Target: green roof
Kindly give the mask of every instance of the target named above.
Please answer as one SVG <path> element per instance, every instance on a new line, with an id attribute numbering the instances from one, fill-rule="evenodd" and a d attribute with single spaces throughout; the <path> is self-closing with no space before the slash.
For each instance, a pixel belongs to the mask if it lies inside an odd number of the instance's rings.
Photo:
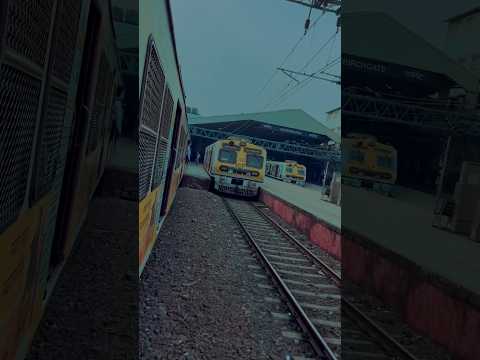
<path id="1" fill-rule="evenodd" d="M 327 127 L 307 113 L 300 109 L 286 109 L 288 110 L 283 110 L 267 112 L 238 114 L 228 115 L 200 117 L 193 117 L 189 115 L 189 123 L 192 125 L 196 125 L 218 123 L 230 122 L 247 120 L 251 120 L 267 124 L 321 135 L 325 135 L 335 142 L 340 142 L 340 135 L 327 128 Z"/>

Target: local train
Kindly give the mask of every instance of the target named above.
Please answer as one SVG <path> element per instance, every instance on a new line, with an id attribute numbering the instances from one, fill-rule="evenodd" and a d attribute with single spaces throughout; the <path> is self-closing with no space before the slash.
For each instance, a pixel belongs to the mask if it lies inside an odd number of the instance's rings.
<path id="1" fill-rule="evenodd" d="M 342 182 L 352 185 L 369 188 L 392 195 L 397 177 L 397 151 L 393 146 L 380 143 L 375 137 L 362 134 L 352 134 L 342 139 Z"/>
<path id="2" fill-rule="evenodd" d="M 139 30 L 140 46 L 139 50 L 140 62 L 139 76 L 140 88 L 139 130 L 139 273 L 141 274 L 156 241 L 162 224 L 170 209 L 184 172 L 186 161 L 186 151 L 190 138 L 187 120 L 185 96 L 176 49 L 170 1 L 144 0 L 138 3 L 141 21 Z"/>
<path id="3" fill-rule="evenodd" d="M 112 108 L 115 95 L 122 82 L 109 1 L 97 0 L 19 1 L 2 1 L 0 16 L 0 109 L 0 360 L 24 359 L 29 350 L 31 342 L 52 292 L 67 259 L 71 253 L 88 210 L 90 201 L 101 178 L 112 150 Z"/>
<path id="4" fill-rule="evenodd" d="M 206 147 L 203 164 L 205 170 L 210 177 L 210 188 L 224 193 L 235 194 L 247 197 L 258 197 L 260 186 L 264 181 L 267 154 L 265 149 L 241 138 L 230 137 L 224 140 L 220 140 Z"/>
<path id="5" fill-rule="evenodd" d="M 266 175 L 270 177 L 301 186 L 305 186 L 306 180 L 306 167 L 303 165 L 291 160 L 287 160 L 283 162 L 271 161 L 267 161 L 266 168 Z"/>

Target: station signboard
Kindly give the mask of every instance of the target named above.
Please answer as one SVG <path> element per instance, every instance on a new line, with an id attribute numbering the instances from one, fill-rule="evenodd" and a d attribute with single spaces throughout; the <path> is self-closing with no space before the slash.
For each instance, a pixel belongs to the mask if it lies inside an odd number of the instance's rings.
<path id="1" fill-rule="evenodd" d="M 401 65 L 399 64 L 389 63 L 376 60 L 359 57 L 347 54 L 342 54 L 342 70 L 343 78 L 347 79 L 351 77 L 359 82 L 370 82 L 381 81 L 384 83 L 390 81 L 395 84 L 411 86 L 420 86 L 423 88 L 429 88 L 433 90 L 438 90 L 450 87 L 455 83 L 445 75 Z"/>

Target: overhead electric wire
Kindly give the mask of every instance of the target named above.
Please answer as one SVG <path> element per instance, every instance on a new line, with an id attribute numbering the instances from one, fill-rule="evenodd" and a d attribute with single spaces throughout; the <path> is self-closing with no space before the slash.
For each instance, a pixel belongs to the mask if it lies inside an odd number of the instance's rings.
<path id="1" fill-rule="evenodd" d="M 282 96 L 277 99 L 273 105 L 277 105 L 277 106 L 281 104 L 286 100 L 297 93 L 303 89 L 309 84 L 310 84 L 312 80 L 317 79 L 319 78 L 316 78 L 311 77 L 306 79 L 301 83 L 297 86 L 293 88 L 288 92 L 283 94 Z M 331 80 L 327 79 L 322 79 L 327 81 L 332 82 Z M 311 74 L 311 75 L 315 75 L 318 73 L 313 73 L 315 74 Z M 336 80 L 335 83 L 337 83 Z"/>
<path id="2" fill-rule="evenodd" d="M 310 77 L 303 80 L 294 87 L 289 90 L 284 92 L 269 104 L 270 105 L 279 105 L 292 95 L 296 93 L 301 90 L 307 85 L 315 78 L 311 77 Z M 320 74 L 324 74 L 326 70 L 327 70 L 341 61 L 339 57 L 337 59 L 332 61 L 331 63 L 326 65 L 322 68 L 315 72 L 309 75 L 314 76 Z"/>
<path id="3" fill-rule="evenodd" d="M 300 72 L 306 69 L 311 63 L 321 52 L 330 42 L 336 38 L 337 32 L 335 32 L 317 51 L 301 69 Z"/>
<path id="4" fill-rule="evenodd" d="M 332 55 L 333 49 L 334 46 L 336 42 L 337 37 L 336 35 L 332 43 L 330 48 L 329 55 L 328 55 L 326 63 L 328 63 L 330 60 Z M 335 35 L 339 34 L 338 33 L 338 28 L 337 31 Z"/>
<path id="5" fill-rule="evenodd" d="M 330 42 L 335 39 L 338 33 L 338 31 L 336 31 L 331 37 L 327 39 L 327 40 L 313 55 L 304 65 L 299 71 L 300 72 L 304 71 Z M 280 96 L 281 97 L 288 91 L 294 80 L 290 80 L 288 84 L 281 90 L 279 91 L 280 95 L 275 96 L 261 109 L 264 110 L 269 107 L 272 102 Z M 301 83 L 297 83 L 296 87 L 297 86 L 302 84 Z"/>
<path id="6" fill-rule="evenodd" d="M 290 56 L 294 53 L 298 46 L 303 40 L 306 37 L 303 34 L 282 62 L 280 66 L 283 66 Z M 261 89 L 257 95 L 257 97 L 260 96 L 267 87 L 271 82 L 275 76 L 278 72 L 279 71 L 275 70 L 267 81 Z"/>
<path id="7" fill-rule="evenodd" d="M 296 84 L 293 88 L 288 89 L 292 82 L 291 82 L 281 91 L 279 95 L 273 98 L 263 109 L 265 109 L 272 105 L 277 105 L 281 103 L 288 97 L 296 90 L 300 90 L 304 88 L 313 78 L 310 77 L 303 80 Z M 340 57 L 337 57 L 329 63 L 325 64 L 322 68 L 309 75 L 315 75 L 324 74 L 329 69 L 340 62 Z M 333 76 L 333 75 L 327 74 Z"/>
<path id="8" fill-rule="evenodd" d="M 302 34 L 302 35 L 284 59 L 279 67 L 283 66 L 290 57 L 296 50 L 300 44 L 305 38 L 307 34 Z M 278 72 L 278 71 L 279 70 L 275 69 L 271 76 L 264 85 L 261 89 L 257 95 L 258 98 L 271 82 Z M 315 27 L 317 23 L 324 14 L 323 12 L 321 15 L 319 15 L 310 28 L 311 30 Z"/>

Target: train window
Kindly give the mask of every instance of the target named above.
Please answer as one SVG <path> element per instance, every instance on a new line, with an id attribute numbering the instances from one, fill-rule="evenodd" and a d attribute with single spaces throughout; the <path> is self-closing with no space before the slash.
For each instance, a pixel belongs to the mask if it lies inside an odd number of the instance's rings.
<path id="1" fill-rule="evenodd" d="M 303 169 L 299 169 L 298 172 L 300 175 L 305 175 L 305 170 Z"/>
<path id="2" fill-rule="evenodd" d="M 356 150 L 352 150 L 350 153 L 350 159 L 356 161 L 362 162 L 366 159 L 364 159 L 364 154 L 360 151 Z"/>
<path id="3" fill-rule="evenodd" d="M 219 152 L 219 157 L 218 159 L 219 161 L 228 163 L 233 164 L 236 162 L 237 154 L 237 153 L 231 150 L 229 150 L 221 149 Z"/>
<path id="4" fill-rule="evenodd" d="M 251 154 L 247 154 L 247 159 L 246 163 L 248 167 L 252 167 L 257 169 L 261 169 L 263 166 L 263 157 L 257 155 Z"/>
<path id="5" fill-rule="evenodd" d="M 392 168 L 393 163 L 392 158 L 385 156 L 378 156 L 377 159 L 377 165 L 384 168 Z"/>
<path id="6" fill-rule="evenodd" d="M 287 167 L 286 168 L 286 172 L 288 173 L 292 173 L 293 171 L 291 167 L 289 166 Z"/>

